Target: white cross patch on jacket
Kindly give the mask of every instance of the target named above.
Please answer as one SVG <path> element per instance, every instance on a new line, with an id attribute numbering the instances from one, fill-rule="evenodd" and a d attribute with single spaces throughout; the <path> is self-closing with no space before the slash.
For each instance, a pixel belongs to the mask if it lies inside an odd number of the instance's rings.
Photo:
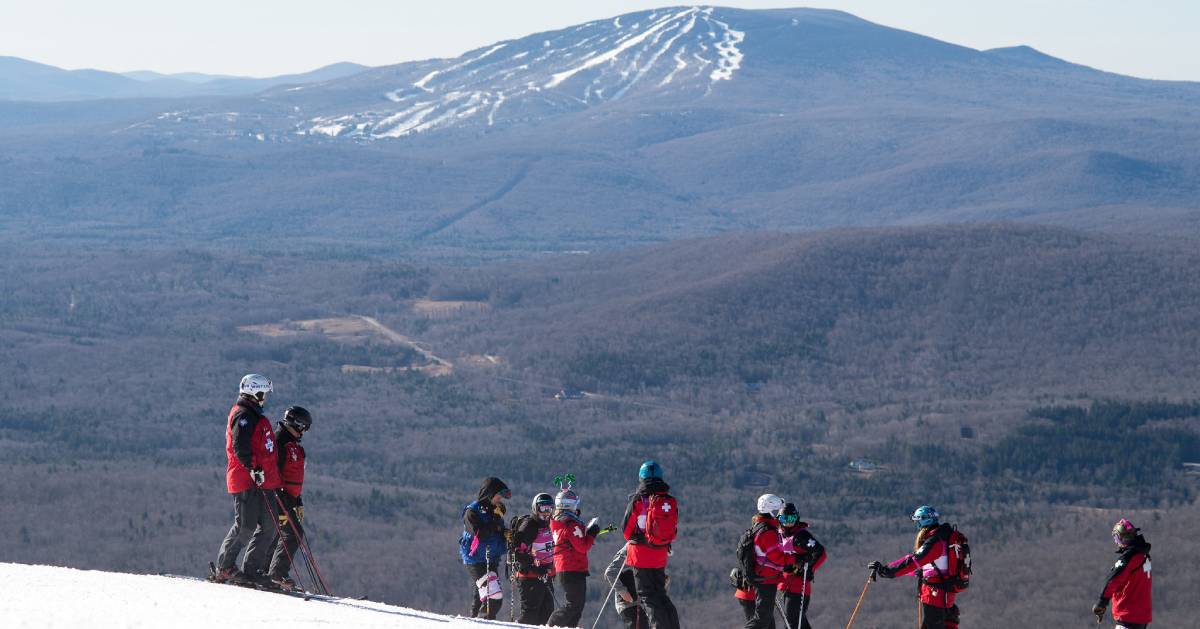
<path id="1" fill-rule="evenodd" d="M 577 526 L 575 529 L 574 534 L 576 537 L 583 538 L 584 536 L 583 530 L 579 527 Z"/>

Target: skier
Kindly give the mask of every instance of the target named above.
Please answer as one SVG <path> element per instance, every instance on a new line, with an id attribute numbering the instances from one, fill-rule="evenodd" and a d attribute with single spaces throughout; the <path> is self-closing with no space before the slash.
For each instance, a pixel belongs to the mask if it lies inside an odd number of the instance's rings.
<path id="1" fill-rule="evenodd" d="M 467 505 L 463 511 L 464 531 L 460 540 L 460 555 L 468 573 L 472 579 L 472 604 L 470 613 L 472 618 L 478 617 L 482 608 L 486 619 L 495 620 L 502 604 L 502 598 L 493 598 L 490 592 L 491 581 L 499 578 L 496 574 L 501 559 L 507 551 L 504 520 L 504 500 L 511 497 L 511 491 L 500 478 L 488 477 L 483 481 L 477 500 Z"/>
<path id="2" fill-rule="evenodd" d="M 777 588 L 784 593 L 787 626 L 791 629 L 811 629 L 807 616 L 807 612 L 811 599 L 813 577 L 815 572 L 826 560 L 825 549 L 808 530 L 808 524 L 799 520 L 798 511 L 793 503 L 787 503 L 778 518 L 784 538 L 784 547 L 795 555 L 795 563 L 785 575 L 784 581 Z"/>
<path id="3" fill-rule="evenodd" d="M 594 544 L 600 528 L 596 517 L 585 525 L 580 517 L 579 498 L 567 483 L 554 499 L 555 512 L 550 524 L 554 546 L 554 568 L 565 599 L 565 604 L 554 611 L 547 623 L 551 626 L 577 627 L 582 616 L 586 596 L 586 579 L 589 574 L 588 553 Z"/>
<path id="4" fill-rule="evenodd" d="M 519 609 L 516 622 L 529 625 L 545 625 L 554 611 L 554 600 L 551 580 L 554 576 L 554 544 L 550 523 L 554 508 L 554 499 L 549 493 L 540 493 L 533 499 L 531 513 L 515 520 L 512 527 L 512 550 L 515 567 L 515 582 L 514 587 L 519 594 Z"/>
<path id="5" fill-rule="evenodd" d="M 614 605 L 619 616 L 623 619 L 626 629 L 646 629 L 650 625 L 645 613 L 638 601 L 633 569 L 627 565 L 627 547 L 622 547 L 614 557 L 604 574 L 606 580 L 610 586 L 615 588 Z"/>
<path id="6" fill-rule="evenodd" d="M 755 611 L 756 586 L 745 578 L 744 572 L 742 570 L 735 568 L 730 575 L 731 581 L 735 589 L 734 595 L 742 609 L 744 617 L 748 622 L 754 617 Z M 771 629 L 777 628 L 773 614 L 771 620 L 768 626 Z"/>
<path id="7" fill-rule="evenodd" d="M 268 574 L 272 584 L 283 590 L 296 590 L 296 583 L 288 576 L 303 534 L 304 509 L 302 495 L 306 458 L 305 450 L 300 442 L 304 433 L 311 428 L 312 421 L 311 414 L 304 407 L 292 406 L 285 410 L 283 420 L 279 423 L 275 434 L 278 465 L 283 485 L 277 492 L 278 502 L 284 506 L 284 512 L 279 515 L 280 538 L 276 542 Z"/>
<path id="8" fill-rule="evenodd" d="M 650 629 L 679 629 L 680 624 L 677 610 L 668 596 L 666 568 L 672 545 L 676 538 L 678 522 L 678 509 L 676 499 L 669 494 L 669 486 L 662 480 L 662 468 L 653 460 L 644 462 L 639 470 L 639 486 L 632 495 L 625 514 L 623 531 L 627 544 L 628 563 L 633 569 L 639 601 L 649 620 Z"/>
<path id="9" fill-rule="evenodd" d="M 747 576 L 754 586 L 753 609 L 742 608 L 746 611 L 746 629 L 769 629 L 774 627 L 774 619 L 777 588 L 784 580 L 784 570 L 795 564 L 795 556 L 786 552 L 775 515 L 785 507 L 784 500 L 773 494 L 764 494 L 757 499 L 757 514 L 752 518 L 753 548 L 754 552 L 753 577 Z"/>
<path id="10" fill-rule="evenodd" d="M 276 508 L 267 494 L 282 486 L 275 450 L 275 442 L 270 421 L 263 413 L 267 396 L 273 389 L 271 381 L 261 374 L 248 374 L 240 381 L 238 398 L 228 414 L 226 436 L 227 470 L 227 491 L 234 496 L 234 522 L 221 545 L 218 558 L 210 578 L 217 583 L 229 582 L 240 585 L 266 585 L 270 582 L 265 573 L 276 529 L 273 519 L 277 517 Z M 237 557 L 245 546 L 246 551 L 240 572 L 236 569 Z"/>
<path id="11" fill-rule="evenodd" d="M 959 609 L 955 603 L 957 588 L 947 580 L 962 568 L 953 564 L 950 537 L 955 531 L 948 525 L 939 524 L 939 515 L 934 507 L 926 505 L 916 509 L 911 517 L 918 529 L 913 552 L 887 565 L 875 560 L 868 567 L 876 572 L 878 576 L 889 579 L 899 576 L 914 574 L 920 579 L 919 594 L 921 605 L 922 629 L 957 629 L 959 625 Z"/>
<path id="12" fill-rule="evenodd" d="M 1117 544 L 1119 557 L 1109 575 L 1100 598 L 1092 610 L 1100 623 L 1110 599 L 1112 603 L 1112 615 L 1118 629 L 1145 629 L 1152 621 L 1152 591 L 1150 545 L 1129 520 L 1123 518 L 1112 529 L 1113 541 Z"/>

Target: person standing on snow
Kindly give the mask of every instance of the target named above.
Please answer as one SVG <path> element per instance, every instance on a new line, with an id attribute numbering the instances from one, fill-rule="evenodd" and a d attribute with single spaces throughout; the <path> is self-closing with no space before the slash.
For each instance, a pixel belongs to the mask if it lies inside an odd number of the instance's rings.
<path id="1" fill-rule="evenodd" d="M 505 508 L 503 501 L 511 497 L 511 491 L 500 478 L 489 477 L 484 480 L 476 501 L 469 504 L 463 510 L 464 531 L 460 540 L 460 555 L 468 573 L 472 579 L 472 604 L 470 614 L 471 618 L 478 617 L 482 608 L 486 619 L 495 620 L 502 604 L 502 598 L 492 598 L 490 591 L 491 579 L 498 580 L 497 572 L 501 559 L 507 552 L 504 517 Z"/>
<path id="2" fill-rule="evenodd" d="M 551 615 L 548 624 L 552 626 L 577 627 L 582 616 L 586 597 L 587 577 L 589 573 L 588 553 L 594 544 L 600 528 L 595 517 L 586 526 L 580 517 L 579 498 L 567 482 L 554 499 L 555 513 L 550 525 L 554 544 L 554 566 L 558 582 L 564 594 L 565 604 Z"/>
<path id="3" fill-rule="evenodd" d="M 555 574 L 554 556 L 555 548 L 550 522 L 554 509 L 554 499 L 549 493 L 540 493 L 533 499 L 531 513 L 516 520 L 512 528 L 512 549 L 516 571 L 514 577 L 514 587 L 519 594 L 519 609 L 515 622 L 528 625 L 545 625 L 554 611 L 554 597 L 551 582 Z"/>
<path id="4" fill-rule="evenodd" d="M 954 587 L 946 581 L 947 576 L 955 572 L 957 568 L 951 565 L 951 547 L 950 536 L 954 531 L 950 525 L 939 524 L 939 515 L 934 507 L 926 505 L 917 508 L 911 519 L 919 526 L 914 546 L 914 552 L 886 565 L 878 561 L 872 562 L 868 567 L 876 572 L 879 577 L 888 578 L 916 574 L 920 580 L 921 629 L 958 629 L 960 612 L 955 602 L 956 593 Z"/>
<path id="5" fill-rule="evenodd" d="M 615 592 L 614 603 L 618 615 L 623 619 L 626 629 L 646 629 L 649 625 L 649 620 L 638 601 L 633 569 L 627 565 L 627 547 L 621 547 L 604 573 L 605 579 Z"/>
<path id="6" fill-rule="evenodd" d="M 278 425 L 275 435 L 278 466 L 283 486 L 276 494 L 285 511 L 279 515 L 280 538 L 276 542 L 268 574 L 272 584 L 287 591 L 296 589 L 296 583 L 288 576 L 303 534 L 304 509 L 302 495 L 306 458 L 305 450 L 300 443 L 302 436 L 310 429 L 312 422 L 311 414 L 304 407 L 292 406 L 285 410 L 283 419 Z"/>
<path id="7" fill-rule="evenodd" d="M 265 492 L 272 492 L 282 486 L 275 449 L 275 441 L 270 421 L 263 413 L 267 396 L 273 389 L 271 381 L 261 374 L 248 374 L 240 381 L 238 398 L 228 414 L 226 436 L 227 470 L 227 491 L 234 496 L 234 522 L 221 545 L 218 558 L 210 578 L 215 582 L 245 585 L 270 583 L 265 573 L 276 530 L 276 508 Z M 240 572 L 236 568 L 237 557 L 245 546 L 246 552 Z"/>
<path id="8" fill-rule="evenodd" d="M 639 601 L 649 620 L 650 629 L 680 629 L 678 613 L 667 593 L 667 578 L 666 569 L 672 545 L 676 538 L 679 517 L 676 499 L 669 494 L 669 486 L 662 480 L 662 467 L 650 459 L 639 468 L 639 486 L 632 495 L 625 514 L 623 531 L 627 544 L 628 565 L 632 566 Z"/>
<path id="9" fill-rule="evenodd" d="M 774 619 L 777 588 L 784 580 L 784 571 L 794 564 L 796 557 L 785 550 L 775 514 L 782 510 L 785 505 L 782 499 L 773 494 L 764 494 L 757 499 L 757 514 L 752 519 L 753 526 L 754 574 L 753 580 L 754 598 L 752 610 L 742 605 L 747 614 L 745 629 L 772 629 L 775 625 Z"/>
<path id="10" fill-rule="evenodd" d="M 778 517 L 782 530 L 784 548 L 795 555 L 795 563 L 785 574 L 784 581 L 778 585 L 779 592 L 783 592 L 785 600 L 785 619 L 789 629 L 811 629 L 807 616 L 807 610 L 810 604 L 815 571 L 826 561 L 825 549 L 808 530 L 808 524 L 799 520 L 798 512 L 794 504 L 788 502 Z"/>
<path id="11" fill-rule="evenodd" d="M 1123 518 L 1113 527 L 1112 536 L 1118 548 L 1119 558 L 1110 572 L 1099 600 L 1093 607 L 1093 614 L 1101 621 L 1108 603 L 1112 601 L 1112 615 L 1118 629 L 1144 629 L 1152 622 L 1152 591 L 1150 545 L 1129 520 Z"/>

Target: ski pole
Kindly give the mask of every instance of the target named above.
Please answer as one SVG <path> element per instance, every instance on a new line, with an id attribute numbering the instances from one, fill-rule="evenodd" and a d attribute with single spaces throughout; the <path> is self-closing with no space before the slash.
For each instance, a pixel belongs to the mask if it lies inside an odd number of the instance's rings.
<path id="1" fill-rule="evenodd" d="M 810 565 L 808 561 L 805 561 L 802 577 L 802 583 L 800 601 L 800 606 L 799 627 L 794 629 L 802 629 L 805 622 L 807 598 L 808 580 L 808 573 Z"/>
<path id="2" fill-rule="evenodd" d="M 872 569 L 865 584 L 862 592 L 847 624 L 845 629 L 851 629 L 854 622 L 868 590 L 870 583 L 876 579 L 876 570 Z"/>
<path id="3" fill-rule="evenodd" d="M 775 606 L 778 611 L 783 618 L 786 629 L 793 629 L 790 624 L 788 620 L 786 612 L 777 597 L 775 602 Z"/>
<path id="4" fill-rule="evenodd" d="M 300 544 L 308 558 L 315 573 L 318 582 L 324 595 L 332 595 L 316 562 L 306 535 L 300 535 Z"/>
<path id="5" fill-rule="evenodd" d="M 266 495 L 266 491 L 260 488 L 259 492 L 269 513 L 277 531 L 277 539 L 289 561 L 289 566 L 295 564 L 283 538 L 282 530 L 278 521 L 278 515 L 271 507 L 270 503 L 267 499 Z M 278 496 L 275 496 L 277 503 L 279 502 Z M 300 587 L 303 587 L 302 582 Z"/>
<path id="6" fill-rule="evenodd" d="M 311 559 L 305 551 L 303 547 L 299 545 L 299 540 L 303 537 L 300 533 L 295 522 L 289 516 L 288 522 L 297 539 L 298 546 L 297 550 L 305 561 L 305 568 L 308 573 L 309 582 L 313 585 L 313 589 L 316 589 L 318 583 L 314 572 L 313 572 Z M 281 513 L 292 515 L 283 503 L 278 494 L 274 494 L 275 501 Z M 284 545 L 285 552 L 289 553 L 289 559 L 292 563 L 293 569 L 295 565 L 294 561 L 290 554 L 283 539 L 282 531 L 279 531 L 280 543 Z M 296 569 L 297 578 L 301 573 Z M 301 583 L 302 589 L 306 589 L 303 583 Z"/>
<path id="7" fill-rule="evenodd" d="M 298 549 L 305 560 L 306 567 L 309 572 L 309 576 L 315 590 L 318 586 L 322 589 L 320 593 L 328 596 L 331 594 L 317 570 L 315 560 L 312 556 L 311 550 L 308 546 L 305 535 L 301 534 L 295 522 L 289 517 L 288 521 L 298 541 Z M 275 494 L 275 499 L 282 512 L 287 513 L 287 510 L 279 496 Z"/>
<path id="8" fill-rule="evenodd" d="M 617 572 L 618 578 L 614 579 L 612 586 L 602 601 L 600 611 L 592 625 L 591 629 L 595 629 L 600 619 L 606 610 L 608 599 L 613 595 L 616 585 L 620 581 L 619 577 L 624 568 L 628 560 L 627 555 Z M 627 548 L 628 542 L 614 555 L 614 561 L 618 553 Z"/>

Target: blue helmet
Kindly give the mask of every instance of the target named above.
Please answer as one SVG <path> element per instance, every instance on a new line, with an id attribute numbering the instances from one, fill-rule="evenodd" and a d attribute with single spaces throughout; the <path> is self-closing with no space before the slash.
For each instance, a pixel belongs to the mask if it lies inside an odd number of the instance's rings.
<path id="1" fill-rule="evenodd" d="M 642 464 L 639 471 L 639 479 L 662 479 L 662 468 L 658 463 L 652 460 L 648 460 Z"/>
<path id="2" fill-rule="evenodd" d="M 916 523 L 918 527 L 923 528 L 935 525 L 939 523 L 940 515 L 934 507 L 929 505 L 924 505 L 917 508 L 910 518 Z"/>

